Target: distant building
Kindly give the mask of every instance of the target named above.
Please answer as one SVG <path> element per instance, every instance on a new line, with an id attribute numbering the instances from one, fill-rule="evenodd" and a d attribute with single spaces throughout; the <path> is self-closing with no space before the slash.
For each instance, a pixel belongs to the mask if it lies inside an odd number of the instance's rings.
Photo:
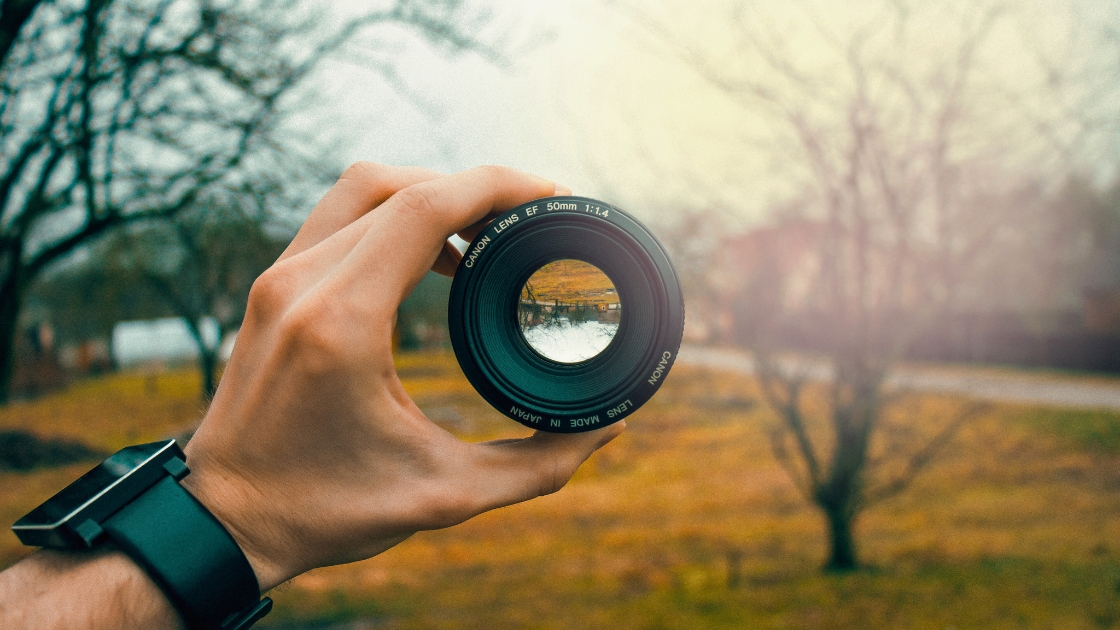
<path id="1" fill-rule="evenodd" d="M 787 312 L 797 312 L 805 310 L 811 298 L 815 279 L 820 270 L 819 241 L 823 226 L 819 220 L 799 219 L 759 227 L 746 232 L 729 236 L 722 243 L 722 262 L 711 281 L 714 290 L 703 304 L 697 304 L 694 297 L 686 312 L 686 339 L 691 342 L 710 343 L 733 343 L 741 340 L 742 310 L 744 304 L 762 299 L 775 299 L 780 303 L 773 305 Z"/>

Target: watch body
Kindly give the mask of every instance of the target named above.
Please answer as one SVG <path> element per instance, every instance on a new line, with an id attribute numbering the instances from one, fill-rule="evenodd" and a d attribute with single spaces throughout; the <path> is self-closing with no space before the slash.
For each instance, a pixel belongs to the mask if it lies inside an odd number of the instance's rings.
<path id="1" fill-rule="evenodd" d="M 189 473 L 183 453 L 173 439 L 123 448 L 15 523 L 12 528 L 23 544 L 66 549 L 88 549 L 109 542 L 131 557 L 155 581 L 191 629 L 245 630 L 272 608 L 270 598 L 259 599 L 259 586 L 251 566 L 231 535 L 211 513 L 177 482 Z"/>

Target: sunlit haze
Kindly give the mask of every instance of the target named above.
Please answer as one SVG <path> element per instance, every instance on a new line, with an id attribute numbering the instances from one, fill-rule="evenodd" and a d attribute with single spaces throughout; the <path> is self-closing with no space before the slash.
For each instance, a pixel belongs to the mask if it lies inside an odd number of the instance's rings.
<path id="1" fill-rule="evenodd" d="M 340 162 L 362 159 L 454 170 L 485 163 L 507 164 L 564 182 L 580 194 L 600 195 L 642 214 L 681 205 L 725 207 L 744 219 L 756 216 L 769 204 L 785 199 L 800 173 L 777 153 L 767 119 L 716 90 L 682 59 L 696 54 L 730 75 L 766 81 L 774 71 L 738 48 L 734 15 L 743 16 L 771 52 L 829 89 L 848 90 L 841 45 L 856 30 L 875 23 L 878 4 L 806 2 L 712 3 L 616 3 L 579 0 L 572 2 L 492 2 L 481 6 L 492 11 L 486 35 L 509 56 L 509 64 L 494 63 L 474 53 L 446 55 L 418 43 L 402 44 L 393 58 L 398 84 L 390 84 L 363 56 L 369 49 L 360 38 L 341 55 L 353 62 L 333 61 L 325 67 L 316 88 L 325 92 L 322 126 L 333 127 L 339 138 Z M 1071 63 L 1079 73 L 1094 67 L 1093 52 L 1079 33 L 1117 19 L 1120 9 L 1111 2 L 1075 3 L 1013 2 L 995 21 L 984 41 L 976 76 L 990 97 L 978 103 L 976 119 L 993 121 L 977 131 L 1019 145 L 1014 152 L 1027 166 L 1039 162 L 1038 140 L 1017 137 L 1015 131 L 1059 108 L 1046 90 L 1044 65 Z M 881 29 L 868 45 L 874 54 L 897 62 L 918 81 L 926 80 L 985 14 L 967 2 L 934 9 L 915 3 L 910 28 L 904 35 Z M 1082 167 L 1110 176 L 1118 152 L 1114 146 L 1083 146 Z M 340 14 L 356 14 L 368 4 L 336 3 Z"/>

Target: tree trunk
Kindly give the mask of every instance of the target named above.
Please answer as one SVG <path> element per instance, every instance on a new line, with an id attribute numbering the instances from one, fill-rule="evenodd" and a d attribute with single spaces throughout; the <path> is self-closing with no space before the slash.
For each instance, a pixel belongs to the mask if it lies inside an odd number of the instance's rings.
<path id="1" fill-rule="evenodd" d="M 198 358 L 201 380 L 201 389 L 204 399 L 211 400 L 216 390 L 216 374 L 223 328 L 219 326 L 217 342 L 213 348 L 209 348 L 202 331 L 202 318 L 191 313 L 187 309 L 182 307 L 182 302 L 171 298 L 172 305 L 176 306 L 176 310 L 187 324 L 189 330 L 196 344 L 199 354 Z M 167 296 L 173 296 L 165 284 L 160 283 L 153 285 Z"/>
<path id="2" fill-rule="evenodd" d="M 835 572 L 845 572 L 852 571 L 858 568 L 857 556 L 852 533 L 852 529 L 854 518 L 847 510 L 828 506 L 821 506 L 828 522 L 830 550 L 828 560 L 824 567 L 826 571 Z"/>
<path id="3" fill-rule="evenodd" d="M 202 393 L 206 400 L 211 400 L 216 390 L 216 374 L 218 359 L 218 349 L 211 351 L 203 348 L 200 352 L 199 361 L 201 376 Z"/>
<path id="4" fill-rule="evenodd" d="M 17 272 L 13 272 L 0 283 L 0 406 L 4 405 L 9 401 L 11 381 L 14 372 L 17 341 L 18 321 L 21 305 L 21 298 Z"/>
<path id="5" fill-rule="evenodd" d="M 4 0 L 0 5 L 0 65 L 2 65 L 18 36 L 22 28 L 29 20 L 40 0 Z"/>

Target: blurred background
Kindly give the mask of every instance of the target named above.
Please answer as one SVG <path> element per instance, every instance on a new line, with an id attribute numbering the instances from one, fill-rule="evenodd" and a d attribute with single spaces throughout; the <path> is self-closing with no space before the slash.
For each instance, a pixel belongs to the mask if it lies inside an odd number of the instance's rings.
<path id="1" fill-rule="evenodd" d="M 173 436 L 190 439 L 236 340 L 250 284 L 281 252 L 315 202 L 349 162 L 363 160 L 455 171 L 490 162 L 518 167 L 618 205 L 649 224 L 673 255 L 687 295 L 686 342 L 662 391 L 559 494 L 489 514 L 447 531 L 423 533 L 369 562 L 313 571 L 279 590 L 269 626 L 292 628 L 670 628 L 723 627 L 1112 628 L 1120 625 L 1120 7 L 1105 0 L 782 2 L 392 0 L 384 2 L 155 0 L 0 0 L 0 519 L 9 524 L 117 447 Z M 429 274 L 399 309 L 397 369 L 407 390 L 432 420 L 469 441 L 524 433 L 475 395 L 450 354 L 446 324 L 448 279 Z M 0 568 L 29 553 L 6 528 L 0 535 Z"/>

